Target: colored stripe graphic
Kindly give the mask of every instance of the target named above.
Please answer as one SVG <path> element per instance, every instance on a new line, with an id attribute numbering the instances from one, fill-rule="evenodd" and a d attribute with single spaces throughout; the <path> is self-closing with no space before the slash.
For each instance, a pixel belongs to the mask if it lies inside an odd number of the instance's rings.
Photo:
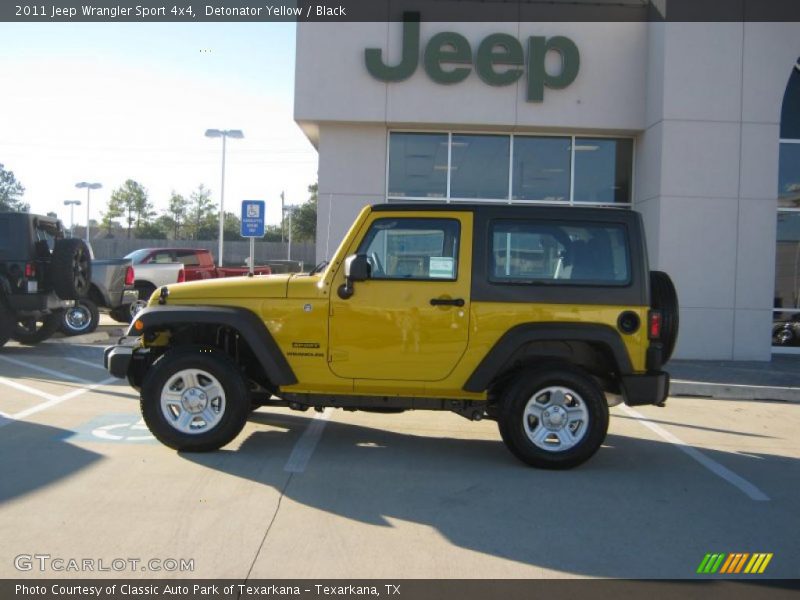
<path id="1" fill-rule="evenodd" d="M 742 573 L 747 574 L 762 574 L 774 555 L 773 553 L 706 553 L 696 571 L 699 574 L 738 574 Z"/>

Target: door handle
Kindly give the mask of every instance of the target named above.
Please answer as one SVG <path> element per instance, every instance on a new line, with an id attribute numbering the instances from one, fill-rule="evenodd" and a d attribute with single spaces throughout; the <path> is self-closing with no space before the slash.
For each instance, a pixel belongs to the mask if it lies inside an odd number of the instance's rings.
<path id="1" fill-rule="evenodd" d="M 453 306 L 462 307 L 465 305 L 465 301 L 460 298 L 454 299 L 434 298 L 429 301 L 432 306 Z"/>

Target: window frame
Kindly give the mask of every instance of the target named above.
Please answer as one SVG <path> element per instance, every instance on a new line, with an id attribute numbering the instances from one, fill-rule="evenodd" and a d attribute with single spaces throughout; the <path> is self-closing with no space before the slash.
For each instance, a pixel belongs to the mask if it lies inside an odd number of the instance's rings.
<path id="1" fill-rule="evenodd" d="M 521 219 L 515 220 L 499 218 L 489 220 L 487 234 L 487 280 L 490 285 L 535 287 L 606 288 L 630 288 L 633 283 L 633 264 L 630 251 L 631 247 L 631 241 L 628 228 L 624 223 L 617 223 L 590 221 L 570 221 L 543 219 Z M 494 260 L 494 237 L 497 227 L 504 223 L 510 223 L 520 225 L 529 223 L 543 227 L 549 226 L 556 227 L 580 227 L 615 228 L 621 231 L 624 243 L 627 278 L 623 281 L 610 280 L 606 281 L 578 279 L 508 279 L 496 277 L 493 272 Z"/>
<path id="2" fill-rule="evenodd" d="M 381 221 L 446 221 L 455 224 L 454 240 L 455 238 L 454 259 L 455 263 L 454 274 L 453 278 L 434 278 L 428 277 L 424 278 L 414 277 L 386 277 L 374 278 L 371 275 L 367 281 L 413 282 L 442 282 L 451 283 L 459 281 L 459 271 L 461 267 L 459 258 L 461 250 L 461 222 L 458 218 L 446 217 L 388 217 L 381 216 L 370 222 L 364 235 L 356 249 L 356 254 L 368 255 L 360 249 L 366 243 L 375 224 Z M 445 239 L 443 243 L 447 242 L 445 233 Z"/>
<path id="3" fill-rule="evenodd" d="M 402 128 L 387 128 L 384 188 L 384 200 L 388 203 L 411 202 L 478 203 L 543 205 L 633 208 L 636 185 L 637 138 L 633 135 L 614 135 L 589 132 L 577 133 L 551 132 L 532 132 L 516 133 L 505 131 L 487 130 L 412 129 Z M 452 141 L 454 135 L 497 136 L 509 136 L 508 197 L 499 199 L 483 198 L 461 198 L 451 196 Z M 389 175 L 391 156 L 391 135 L 400 133 L 447 134 L 447 154 L 446 191 L 444 197 L 398 196 L 389 194 Z M 514 137 L 569 138 L 571 147 L 570 156 L 570 181 L 569 200 L 560 201 L 554 200 L 525 200 L 513 198 Z M 630 197 L 629 202 L 605 203 L 575 200 L 575 152 L 576 138 L 590 138 L 631 141 L 631 158 Z"/>

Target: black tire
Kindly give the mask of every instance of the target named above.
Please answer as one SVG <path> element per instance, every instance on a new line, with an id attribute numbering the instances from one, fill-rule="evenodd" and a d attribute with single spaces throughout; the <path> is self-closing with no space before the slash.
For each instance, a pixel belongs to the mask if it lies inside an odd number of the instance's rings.
<path id="1" fill-rule="evenodd" d="M 678 335 L 679 325 L 679 301 L 675 287 L 669 275 L 660 271 L 650 271 L 650 280 L 651 308 L 661 311 L 662 321 L 660 341 L 663 345 L 663 363 L 668 362 L 672 356 Z"/>
<path id="2" fill-rule="evenodd" d="M 132 319 L 130 309 L 130 305 L 127 304 L 122 306 L 112 309 L 109 314 L 111 318 L 120 323 L 130 323 Z"/>
<path id="3" fill-rule="evenodd" d="M 11 314 L 0 302 L 0 347 L 2 347 L 11 337 L 15 323 Z"/>
<path id="4" fill-rule="evenodd" d="M 82 299 L 77 301 L 75 307 L 70 308 L 63 310 L 63 317 L 60 324 L 60 328 L 61 332 L 68 336 L 72 336 L 90 333 L 96 330 L 99 323 L 100 315 L 97 305 L 92 301 L 88 299 Z"/>
<path id="5" fill-rule="evenodd" d="M 215 450 L 229 443 L 240 433 L 246 422 L 251 406 L 249 391 L 244 378 L 233 360 L 220 351 L 196 346 L 171 349 L 156 361 L 146 375 L 142 383 L 140 406 L 144 420 L 155 437 L 165 445 L 176 450 L 200 452 Z M 214 413 L 210 419 L 211 427 L 200 426 L 200 422 L 208 424 L 200 413 L 194 414 L 185 407 L 187 392 L 201 395 L 207 392 L 202 410 L 210 409 Z M 168 392 L 167 385 L 173 388 L 172 393 L 182 399 L 174 405 L 162 408 L 162 392 Z M 190 429 L 197 425 L 196 431 L 181 431 L 179 427 L 183 416 L 190 419 L 185 429 Z M 199 384 L 193 387 L 189 374 L 196 370 L 195 381 Z M 196 395 L 188 400 L 202 402 Z M 218 404 L 215 411 L 214 403 L 222 398 L 222 402 Z M 222 392 L 214 391 L 218 383 Z"/>
<path id="6" fill-rule="evenodd" d="M 508 449 L 520 460 L 531 466 L 547 469 L 568 469 L 581 464 L 593 456 L 605 440 L 609 422 L 608 407 L 602 390 L 593 378 L 580 369 L 564 364 L 554 364 L 521 371 L 506 390 L 501 401 L 498 423 L 501 436 Z M 560 412 L 554 415 L 549 427 L 545 427 L 544 411 L 554 411 L 555 406 L 560 406 Z M 526 416 L 529 404 L 533 402 L 542 417 Z M 546 436 L 537 443 L 533 441 L 540 433 Z M 558 425 L 555 421 L 556 417 L 567 420 Z M 567 409 L 580 413 L 568 416 Z M 575 441 L 570 441 L 570 437 L 576 437 Z"/>
<path id="7" fill-rule="evenodd" d="M 88 246 L 83 240 L 77 238 L 57 239 L 51 261 L 50 281 L 56 293 L 60 298 L 77 300 L 88 295 L 91 285 L 91 257 Z"/>
<path id="8" fill-rule="evenodd" d="M 51 337 L 58 329 L 63 318 L 63 314 L 61 310 L 36 318 L 33 317 L 20 320 L 14 324 L 11 337 L 22 344 L 31 345 L 37 344 Z"/>

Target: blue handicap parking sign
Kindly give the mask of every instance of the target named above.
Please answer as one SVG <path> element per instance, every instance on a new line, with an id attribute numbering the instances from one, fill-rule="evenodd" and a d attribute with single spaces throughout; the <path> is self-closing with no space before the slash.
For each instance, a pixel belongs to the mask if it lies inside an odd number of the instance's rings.
<path id="1" fill-rule="evenodd" d="M 262 200 L 242 200 L 241 221 L 241 228 L 240 235 L 243 237 L 263 237 L 265 234 L 265 202 Z"/>

